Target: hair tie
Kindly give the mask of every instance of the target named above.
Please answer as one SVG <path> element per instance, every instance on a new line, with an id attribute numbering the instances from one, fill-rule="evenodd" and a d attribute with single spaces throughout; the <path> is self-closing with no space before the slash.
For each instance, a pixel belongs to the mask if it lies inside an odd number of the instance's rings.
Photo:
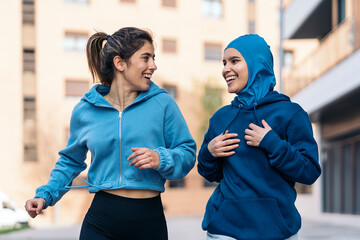
<path id="1" fill-rule="evenodd" d="M 107 41 L 110 37 L 110 35 L 107 35 L 106 38 Z"/>

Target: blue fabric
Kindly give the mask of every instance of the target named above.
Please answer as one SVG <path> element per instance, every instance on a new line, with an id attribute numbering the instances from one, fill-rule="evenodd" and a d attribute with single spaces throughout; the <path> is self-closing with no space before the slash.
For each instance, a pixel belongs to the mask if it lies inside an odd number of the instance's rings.
<path id="1" fill-rule="evenodd" d="M 46 201 L 46 206 L 53 205 L 71 188 L 72 180 L 87 167 L 84 161 L 88 150 L 91 152 L 92 161 L 87 174 L 87 182 L 90 192 L 96 192 L 106 189 L 116 189 L 121 188 L 154 190 L 163 192 L 166 179 L 175 180 L 183 178 L 193 167 L 195 163 L 196 144 L 191 135 L 184 119 L 176 103 L 170 95 L 152 82 L 149 90 L 141 93 L 121 114 L 107 102 L 103 96 L 109 92 L 110 87 L 96 84 L 82 99 L 75 107 L 72 114 L 70 125 L 70 135 L 66 148 L 59 152 L 60 157 L 51 173 L 51 176 L 47 184 L 38 188 L 35 197 L 43 197 Z M 156 169 L 138 169 L 129 165 L 128 156 L 132 154 L 131 147 L 145 147 L 156 151 L 160 157 L 160 166 Z"/>
<path id="2" fill-rule="evenodd" d="M 241 92 L 237 93 L 239 101 L 244 105 L 250 105 L 255 102 L 264 97 L 268 92 L 272 90 L 276 84 L 276 80 L 274 75 L 273 66 L 273 57 L 271 52 L 270 47 L 263 38 L 255 34 L 250 34 L 248 35 L 240 36 L 229 43 L 225 50 L 229 48 L 233 48 L 240 52 L 244 58 L 247 64 L 248 68 L 249 75 L 248 82 L 246 86 Z"/>
<path id="3" fill-rule="evenodd" d="M 318 147 L 313 135 L 311 123 L 307 113 L 297 104 L 290 101 L 289 97 L 272 90 L 273 82 L 275 78 L 266 64 L 261 70 L 261 62 L 272 64 L 272 55 L 267 53 L 267 47 L 263 46 L 263 60 L 247 63 L 251 70 L 253 65 L 257 66 L 256 76 L 248 75 L 253 81 L 245 91 L 234 98 L 231 104 L 221 108 L 212 116 L 209 122 L 209 127 L 198 155 L 198 172 L 210 182 L 220 182 L 207 203 L 206 210 L 202 224 L 202 228 L 213 234 L 223 235 L 239 239 L 285 239 L 297 233 L 301 226 L 301 218 L 294 204 L 296 199 L 295 182 L 306 184 L 312 184 L 320 176 L 321 170 L 318 160 Z M 231 156 L 222 158 L 216 158 L 208 151 L 208 143 L 217 136 L 225 132 L 227 129 L 231 133 L 237 133 L 240 140 L 239 146 L 235 150 L 235 154 Z M 262 118 L 271 126 L 272 130 L 268 132 L 257 147 L 246 145 L 245 132 L 251 122 L 261 126 Z M 244 39 L 254 39 L 254 41 L 247 41 L 245 46 L 237 46 L 243 41 L 237 41 L 229 44 L 229 46 L 241 47 L 245 58 L 251 56 L 253 51 L 255 56 L 259 55 L 259 36 L 245 36 Z M 265 85 L 265 89 L 258 85 L 257 81 Z M 262 91 L 256 91 L 258 87 Z"/>

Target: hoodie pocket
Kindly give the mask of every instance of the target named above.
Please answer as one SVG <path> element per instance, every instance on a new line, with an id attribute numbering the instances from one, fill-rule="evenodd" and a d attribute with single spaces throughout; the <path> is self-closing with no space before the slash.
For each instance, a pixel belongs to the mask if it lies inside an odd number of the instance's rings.
<path id="1" fill-rule="evenodd" d="M 261 199 L 224 200 L 219 210 L 212 219 L 207 228 L 210 233 L 215 233 L 222 234 L 234 237 L 237 239 L 283 239 L 291 235 L 275 199 L 265 199 L 261 198 Z"/>

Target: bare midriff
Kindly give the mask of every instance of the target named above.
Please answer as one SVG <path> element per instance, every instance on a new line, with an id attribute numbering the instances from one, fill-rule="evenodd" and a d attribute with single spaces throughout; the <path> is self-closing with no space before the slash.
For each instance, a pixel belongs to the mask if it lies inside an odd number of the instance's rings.
<path id="1" fill-rule="evenodd" d="M 132 198 L 140 198 L 138 199 L 145 198 L 150 198 L 158 196 L 161 193 L 158 191 L 142 189 L 114 189 L 112 190 L 102 190 L 105 192 L 115 195 L 123 197 Z"/>

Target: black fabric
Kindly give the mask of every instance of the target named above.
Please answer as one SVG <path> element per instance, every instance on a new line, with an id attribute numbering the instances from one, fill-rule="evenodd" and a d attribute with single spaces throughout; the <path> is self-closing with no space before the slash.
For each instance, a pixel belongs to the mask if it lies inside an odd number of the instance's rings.
<path id="1" fill-rule="evenodd" d="M 167 240 L 168 238 L 167 227 L 160 196 L 151 198 L 141 199 L 126 198 L 103 192 L 96 193 L 93 201 L 86 215 L 82 225 L 80 236 L 80 240 L 157 240 Z"/>

